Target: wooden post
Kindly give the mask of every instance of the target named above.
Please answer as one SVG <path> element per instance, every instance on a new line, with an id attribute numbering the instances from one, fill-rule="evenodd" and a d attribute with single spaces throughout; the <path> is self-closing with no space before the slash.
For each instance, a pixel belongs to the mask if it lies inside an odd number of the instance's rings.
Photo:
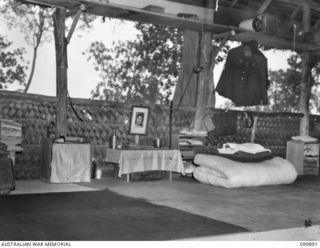
<path id="1" fill-rule="evenodd" d="M 56 8 L 54 15 L 53 14 L 54 28 L 55 47 L 56 53 L 56 93 L 58 100 L 56 110 L 56 133 L 57 137 L 63 136 L 66 137 L 67 131 L 67 51 L 65 35 L 65 29 L 66 9 Z"/>
<path id="2" fill-rule="evenodd" d="M 312 79 L 311 81 L 312 74 L 311 76 L 310 58 L 310 54 L 309 52 L 305 52 L 301 54 L 301 75 L 302 73 L 301 81 L 300 100 L 299 105 L 300 103 L 300 111 L 304 116 L 301 118 L 300 123 L 300 135 L 302 136 L 307 135 L 305 136 L 309 135 L 309 104 L 311 93 Z M 302 10 L 303 8 L 303 31 L 306 32 L 310 31 L 311 17 L 311 11 L 310 7 L 306 4 L 304 4 Z"/>
<path id="3" fill-rule="evenodd" d="M 212 74 L 210 70 L 211 66 L 211 57 L 210 53 L 211 49 L 212 35 L 211 33 L 202 33 L 200 38 L 199 57 L 199 65 L 204 69 L 198 73 L 197 80 L 198 85 L 197 89 L 196 102 L 195 127 L 194 125 L 195 130 L 205 130 L 205 123 L 204 125 L 206 107 L 208 102 L 210 81 L 213 82 L 213 78 L 209 79 Z"/>
<path id="4" fill-rule="evenodd" d="M 198 60 L 198 53 L 199 37 L 198 32 L 189 30 L 185 30 L 183 34 L 183 40 L 182 63 L 182 68 L 175 91 L 173 99 L 173 105 L 177 108 L 180 106 L 189 106 L 196 107 L 196 102 L 195 93 L 197 90 L 197 78 L 195 73 L 193 73 L 193 67 L 197 66 Z"/>

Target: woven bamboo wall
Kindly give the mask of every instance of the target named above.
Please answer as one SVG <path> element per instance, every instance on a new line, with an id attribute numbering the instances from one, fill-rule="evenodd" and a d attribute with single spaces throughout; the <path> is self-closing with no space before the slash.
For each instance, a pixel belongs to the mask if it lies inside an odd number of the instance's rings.
<path id="1" fill-rule="evenodd" d="M 209 140 L 209 145 L 214 146 L 219 146 L 224 143 L 228 142 L 243 143 L 251 141 L 253 127 L 248 127 L 244 125 L 240 125 L 245 113 L 246 113 L 253 118 L 257 117 L 257 123 L 255 131 L 254 142 L 262 145 L 272 150 L 272 152 L 276 155 L 284 157 L 286 153 L 286 142 L 293 136 L 299 135 L 299 125 L 302 114 L 292 113 L 268 113 L 262 112 L 229 110 L 227 111 L 217 109 L 211 112 L 211 116 L 216 127 L 216 129 L 210 132 L 208 136 Z"/>
<path id="2" fill-rule="evenodd" d="M 16 178 L 19 179 L 39 178 L 40 174 L 39 153 L 39 145 L 42 137 L 46 137 L 47 133 L 47 128 L 50 122 L 55 120 L 55 114 L 56 98 L 30 94 L 26 95 L 20 93 L 0 91 L 0 118 L 4 118 L 13 120 L 23 124 L 23 144 L 24 151 L 16 156 Z M 69 104 L 68 111 L 67 136 L 85 137 L 92 144 L 93 152 L 93 157 L 98 163 L 102 163 L 106 149 L 109 145 L 109 138 L 112 134 L 115 127 L 116 129 L 118 138 L 124 145 L 128 145 L 134 142 L 134 135 L 128 135 L 128 124 L 125 124 L 125 120 L 130 120 L 131 105 L 99 101 L 79 99 L 72 99 L 73 104 L 77 113 L 83 121 L 81 121 L 75 116 Z M 140 136 L 140 141 L 142 145 L 153 145 L 153 141 L 154 137 L 161 137 L 163 144 L 168 146 L 169 120 L 169 107 L 156 105 L 151 107 L 149 123 L 147 136 Z M 194 117 L 194 110 L 182 110 L 173 113 L 173 132 L 177 132 L 183 127 L 189 127 Z"/>
<path id="3" fill-rule="evenodd" d="M 23 143 L 24 151 L 16 157 L 16 179 L 38 179 L 40 174 L 39 154 L 40 140 L 47 135 L 47 128 L 50 122 L 55 120 L 55 114 L 56 98 L 30 94 L 26 95 L 20 93 L 0 91 L 0 118 L 11 119 L 23 124 Z M 71 99 L 78 114 L 84 121 L 79 121 L 74 114 L 69 105 L 68 112 L 67 136 L 85 137 L 92 144 L 93 152 L 93 157 L 98 163 L 102 163 L 106 149 L 109 145 L 109 138 L 116 127 L 119 140 L 124 144 L 133 143 L 134 137 L 128 134 L 128 125 L 124 121 L 130 119 L 131 105 L 91 100 L 77 99 Z M 285 156 L 286 142 L 292 136 L 299 134 L 299 122 L 301 115 L 290 113 L 269 113 L 249 112 L 253 117 L 257 116 L 258 120 L 255 137 L 255 141 L 271 149 L 276 155 Z M 223 143 L 230 142 L 244 143 L 250 141 L 252 128 L 243 127 L 240 120 L 244 116 L 244 111 L 214 109 L 210 114 L 216 128 L 209 133 L 207 146 L 216 146 Z M 140 138 L 141 144 L 146 145 L 152 145 L 154 136 L 161 137 L 164 145 L 168 145 L 169 121 L 169 107 L 156 105 L 151 107 L 148 131 L 147 135 Z M 173 115 L 173 133 L 178 133 L 180 129 L 190 127 L 195 114 L 193 109 L 180 108 L 179 111 L 175 111 Z M 310 131 L 314 131 L 320 122 L 320 116 L 310 116 Z"/>

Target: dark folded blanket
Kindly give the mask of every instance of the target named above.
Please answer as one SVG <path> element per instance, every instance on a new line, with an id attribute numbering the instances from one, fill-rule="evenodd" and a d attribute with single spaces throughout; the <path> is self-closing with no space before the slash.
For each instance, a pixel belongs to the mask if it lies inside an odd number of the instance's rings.
<path id="1" fill-rule="evenodd" d="M 265 160 L 271 159 L 274 157 L 271 151 L 265 151 L 257 153 L 249 153 L 241 151 L 236 152 L 232 154 L 226 154 L 220 153 L 217 151 L 210 151 L 210 154 L 218 156 L 221 156 L 235 161 L 242 162 L 261 162 Z"/>

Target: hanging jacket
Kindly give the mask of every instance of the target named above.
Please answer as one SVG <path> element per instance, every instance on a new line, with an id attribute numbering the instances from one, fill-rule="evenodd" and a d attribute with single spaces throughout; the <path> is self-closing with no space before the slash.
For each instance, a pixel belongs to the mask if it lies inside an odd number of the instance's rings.
<path id="1" fill-rule="evenodd" d="M 269 85 L 268 76 L 267 59 L 258 48 L 258 44 L 254 41 L 244 43 L 238 47 L 231 49 L 228 54 L 223 72 L 222 73 L 215 91 L 217 91 L 220 95 L 233 101 L 236 106 L 245 106 L 264 105 L 268 103 L 267 94 L 267 89 Z"/>

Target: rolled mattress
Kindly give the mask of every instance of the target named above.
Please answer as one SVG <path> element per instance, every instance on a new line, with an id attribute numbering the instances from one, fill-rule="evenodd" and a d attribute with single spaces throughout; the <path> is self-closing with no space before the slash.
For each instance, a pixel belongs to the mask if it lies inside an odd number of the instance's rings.
<path id="1" fill-rule="evenodd" d="M 268 185 L 289 184 L 295 181 L 297 177 L 297 172 L 291 162 L 280 157 L 275 157 L 271 159 L 260 162 L 244 163 L 235 161 L 219 156 L 204 154 L 197 154 L 193 162 L 199 166 L 194 169 L 193 174 L 194 178 L 200 182 L 213 185 L 227 188 L 246 187 Z"/>

